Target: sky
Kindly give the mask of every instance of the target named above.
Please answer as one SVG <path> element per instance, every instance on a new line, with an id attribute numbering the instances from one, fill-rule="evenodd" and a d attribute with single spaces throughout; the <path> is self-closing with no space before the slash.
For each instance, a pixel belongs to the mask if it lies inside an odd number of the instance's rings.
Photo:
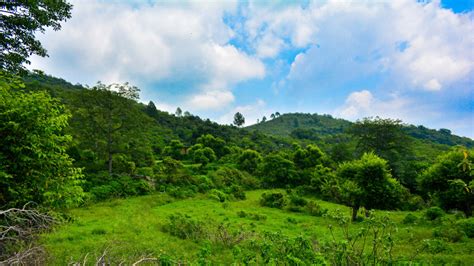
<path id="1" fill-rule="evenodd" d="M 414 1 L 405 0 L 389 1 L 334 1 L 142 1 L 82 0 L 73 2 L 72 18 L 64 23 L 60 31 L 47 30 L 36 35 L 48 52 L 49 58 L 33 57 L 30 69 L 42 69 L 48 74 L 66 79 L 70 82 L 93 86 L 98 80 L 105 83 L 128 82 L 141 88 L 141 102 L 153 101 L 159 109 L 173 113 L 179 107 L 201 117 L 225 124 L 232 123 L 235 112 L 242 112 L 248 125 L 275 112 L 295 112 L 328 114 L 353 121 L 364 117 L 375 116 L 400 119 L 406 123 L 434 128 L 448 128 L 455 134 L 474 138 L 474 0 Z"/>

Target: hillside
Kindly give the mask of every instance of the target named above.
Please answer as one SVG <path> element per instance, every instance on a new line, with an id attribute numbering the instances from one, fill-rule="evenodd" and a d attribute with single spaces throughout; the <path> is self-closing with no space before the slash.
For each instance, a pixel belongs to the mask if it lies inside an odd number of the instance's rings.
<path id="1" fill-rule="evenodd" d="M 257 130 L 265 134 L 283 137 L 289 136 L 300 139 L 304 139 L 315 140 L 337 134 L 341 134 L 352 125 L 352 122 L 343 119 L 335 118 L 330 115 L 311 114 L 299 113 L 288 113 L 266 121 L 247 127 L 250 130 Z M 435 130 L 427 128 L 423 126 L 406 125 L 404 129 L 406 133 L 415 138 L 424 141 L 451 146 L 460 145 L 471 148 L 474 147 L 474 141 L 470 138 L 453 135 L 450 130 L 446 129 Z"/>

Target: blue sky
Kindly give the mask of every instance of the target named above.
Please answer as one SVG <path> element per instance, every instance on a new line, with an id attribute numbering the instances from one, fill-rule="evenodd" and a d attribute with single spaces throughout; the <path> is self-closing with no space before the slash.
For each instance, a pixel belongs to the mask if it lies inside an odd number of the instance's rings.
<path id="1" fill-rule="evenodd" d="M 247 1 L 243 2 L 225 1 L 118 1 L 91 0 L 87 1 L 74 1 L 73 18 L 64 23 L 61 31 L 48 31 L 38 36 L 51 56 L 44 58 L 33 57 L 31 69 L 43 69 L 47 73 L 77 83 L 92 85 L 99 80 L 107 83 L 128 81 L 140 87 L 142 102 L 154 101 L 160 109 L 172 112 L 178 107 L 205 118 L 209 118 L 220 123 L 231 123 L 233 114 L 238 111 L 244 114 L 248 125 L 274 112 L 326 113 L 353 121 L 368 116 L 399 118 L 408 123 L 436 128 L 447 128 L 462 136 L 474 137 L 474 92 L 473 88 L 474 60 L 474 20 L 473 1 L 410 1 L 406 0 L 390 1 Z"/>

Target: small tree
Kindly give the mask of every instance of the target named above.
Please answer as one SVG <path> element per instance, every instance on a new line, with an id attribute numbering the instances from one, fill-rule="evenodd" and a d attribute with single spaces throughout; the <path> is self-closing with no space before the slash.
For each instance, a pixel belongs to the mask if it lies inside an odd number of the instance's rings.
<path id="1" fill-rule="evenodd" d="M 234 121 L 233 123 L 237 126 L 239 127 L 243 125 L 244 123 L 245 125 L 245 119 L 243 115 L 239 112 L 238 112 L 236 113 L 235 113 L 234 117 Z"/>
<path id="2" fill-rule="evenodd" d="M 182 152 L 184 148 L 184 146 L 180 140 L 171 140 L 169 144 L 170 145 L 165 146 L 163 150 L 163 154 L 164 156 L 168 156 L 172 158 L 177 160 L 182 159 L 183 155 Z"/>
<path id="3" fill-rule="evenodd" d="M 247 149 L 238 157 L 239 168 L 246 171 L 250 173 L 254 173 L 257 169 L 262 160 L 262 158 L 258 152 L 254 150 Z"/>
<path id="4" fill-rule="evenodd" d="M 177 117 L 181 117 L 182 115 L 182 111 L 180 107 L 178 107 L 175 112 L 175 114 Z"/>
<path id="5" fill-rule="evenodd" d="M 461 147 L 452 150 L 439 156 L 434 164 L 423 173 L 420 178 L 420 187 L 426 194 L 430 193 L 437 200 L 439 205 L 446 210 L 453 209 L 458 209 L 463 211 L 467 216 L 471 216 L 474 203 L 474 193 L 471 186 L 474 182 L 474 172 L 471 166 L 474 159 L 473 152 Z"/>
<path id="6" fill-rule="evenodd" d="M 373 209 L 394 209 L 399 206 L 402 194 L 403 188 L 391 175 L 388 166 L 387 162 L 383 159 L 372 153 L 367 153 L 359 160 L 344 163 L 339 166 L 338 173 L 340 180 L 340 197 L 343 202 L 352 208 L 352 218 L 354 221 L 357 217 L 357 213 L 360 207 L 364 207 L 368 210 Z"/>
<path id="7" fill-rule="evenodd" d="M 276 117 L 274 113 L 273 112 L 270 116 L 271 119 L 275 119 L 275 117 Z"/>
<path id="8" fill-rule="evenodd" d="M 263 123 L 267 121 L 267 120 L 266 116 L 263 116 L 261 122 Z"/>

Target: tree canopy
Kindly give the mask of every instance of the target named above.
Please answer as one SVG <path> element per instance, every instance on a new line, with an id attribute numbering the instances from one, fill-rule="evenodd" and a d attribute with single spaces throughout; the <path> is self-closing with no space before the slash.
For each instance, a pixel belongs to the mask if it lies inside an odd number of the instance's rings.
<path id="1" fill-rule="evenodd" d="M 47 52 L 36 37 L 35 32 L 44 32 L 46 28 L 50 27 L 54 30 L 59 30 L 61 26 L 60 22 L 67 20 L 71 17 L 71 13 L 72 5 L 62 0 L 53 1 L 43 0 L 38 0 L 34 1 L 0 1 L 0 50 L 0 65 L 2 69 L 12 73 L 17 73 L 26 74 L 23 64 L 30 64 L 28 57 L 33 54 L 44 57 L 47 56 Z"/>

